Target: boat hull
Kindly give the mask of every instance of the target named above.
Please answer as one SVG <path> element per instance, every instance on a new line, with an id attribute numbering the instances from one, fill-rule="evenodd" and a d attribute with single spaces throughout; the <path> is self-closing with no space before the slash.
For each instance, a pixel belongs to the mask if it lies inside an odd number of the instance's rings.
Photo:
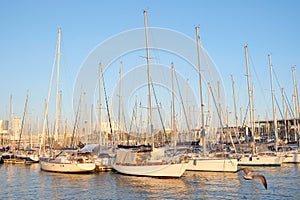
<path id="1" fill-rule="evenodd" d="M 284 156 L 283 163 L 300 163 L 300 152 L 294 152 L 290 153 L 286 153 Z"/>
<path id="2" fill-rule="evenodd" d="M 239 161 L 238 160 L 238 165 L 241 166 L 281 166 L 281 165 L 283 161 L 283 157 L 279 156 L 255 156 L 253 157 L 241 157 Z"/>
<path id="3" fill-rule="evenodd" d="M 95 163 L 58 163 L 46 161 L 40 161 L 40 166 L 41 170 L 52 172 L 67 173 L 87 173 L 91 172 L 96 168 Z"/>
<path id="4" fill-rule="evenodd" d="M 141 165 L 125 165 L 115 164 L 114 163 L 113 168 L 120 173 L 130 175 L 141 176 L 162 177 L 178 178 L 182 176 L 186 169 L 187 163 L 177 163 L 167 164 L 155 163 L 157 164 Z"/>
<path id="5" fill-rule="evenodd" d="M 191 171 L 202 171 L 221 172 L 236 172 L 237 170 L 238 163 L 237 159 L 221 159 L 215 158 L 217 159 L 211 158 L 191 158 L 188 163 L 187 168 L 186 170 Z"/>

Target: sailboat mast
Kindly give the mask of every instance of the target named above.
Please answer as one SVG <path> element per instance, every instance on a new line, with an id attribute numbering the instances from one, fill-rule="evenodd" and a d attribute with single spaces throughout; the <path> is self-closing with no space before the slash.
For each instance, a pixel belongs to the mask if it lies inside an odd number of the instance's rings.
<path id="1" fill-rule="evenodd" d="M 44 141 L 46 134 L 46 128 L 47 122 L 48 110 L 49 104 L 51 93 L 52 88 L 52 84 L 54 73 L 56 58 L 58 50 L 58 44 L 59 42 L 57 42 L 56 50 L 54 55 L 54 59 L 53 63 L 52 68 L 50 79 L 49 87 L 48 91 L 47 100 L 45 102 L 44 115 L 43 120 L 43 124 L 41 137 L 40 144 L 39 153 L 41 153 L 42 148 L 42 146 L 45 151 L 45 146 Z M 60 30 L 58 36 L 58 41 L 60 40 Z"/>
<path id="2" fill-rule="evenodd" d="M 269 60 L 270 74 L 270 80 L 271 92 L 272 98 L 273 114 L 273 118 L 275 138 L 275 149 L 277 152 L 278 140 L 278 132 L 277 125 L 276 110 L 275 101 L 273 85 L 272 76 L 272 69 L 273 65 L 272 67 L 271 55 L 268 55 Z"/>
<path id="3" fill-rule="evenodd" d="M 287 124 L 286 120 L 287 116 L 285 115 L 287 115 L 285 103 L 284 89 L 283 87 L 281 91 L 282 93 L 282 101 L 283 117 L 284 125 L 285 139 L 285 143 L 286 143 L 288 142 L 287 137 L 288 139 L 287 127 L 286 122 Z"/>
<path id="4" fill-rule="evenodd" d="M 253 120 L 253 104 L 251 96 L 250 79 L 250 74 L 248 64 L 248 47 L 247 45 L 243 48 L 245 49 L 246 65 L 246 70 L 247 82 L 248 92 L 248 96 L 250 107 L 250 118 L 251 132 L 253 138 L 254 135 L 254 128 L 252 118 Z"/>
<path id="5" fill-rule="evenodd" d="M 61 29 L 59 26 L 58 31 L 57 49 L 57 66 L 56 83 L 56 109 L 55 126 L 55 141 L 58 141 L 58 135 L 59 117 L 59 85 L 60 67 L 60 55 L 61 55 L 60 51 L 61 33 Z"/>
<path id="6" fill-rule="evenodd" d="M 121 141 L 123 141 L 124 140 L 122 130 L 121 123 L 122 125 L 121 121 L 122 109 L 122 64 L 123 64 L 121 60 L 120 64 L 119 79 L 120 84 L 119 85 L 119 106 L 118 121 L 119 126 L 118 131 L 119 129 L 119 135 L 120 133 L 119 137 L 121 137 Z"/>
<path id="7" fill-rule="evenodd" d="M 12 129 L 13 114 L 13 108 L 12 99 L 12 95 L 10 95 L 10 114 L 9 118 L 10 116 L 9 130 L 9 134 L 13 134 L 9 136 L 11 136 L 9 143 L 10 142 L 13 140 L 14 142 L 15 138 L 14 137 L 15 135 Z M 9 145 L 11 145 L 10 143 Z"/>
<path id="8" fill-rule="evenodd" d="M 205 140 L 204 135 L 205 137 L 205 131 L 204 114 L 204 104 L 203 99 L 202 82 L 202 71 L 201 67 L 200 52 L 201 46 L 200 41 L 200 37 L 198 32 L 199 26 L 197 26 L 195 27 L 196 33 L 197 48 L 198 60 L 198 66 L 199 76 L 199 80 L 200 90 L 199 88 L 200 95 L 201 113 L 201 125 L 202 127 L 201 136 L 203 143 L 204 153 L 206 149 L 205 141 L 203 140 Z"/>
<path id="9" fill-rule="evenodd" d="M 176 128 L 176 122 L 175 107 L 175 96 L 174 98 L 175 94 L 174 83 L 175 73 L 174 64 L 172 61 L 171 65 L 172 73 L 172 134 L 173 132 L 175 146 L 176 146 L 176 142 L 177 138 L 176 133 L 177 133 Z"/>
<path id="10" fill-rule="evenodd" d="M 93 138 L 94 134 L 94 124 L 93 120 L 94 116 L 93 115 L 94 106 L 92 103 L 91 108 L 91 114 L 90 112 L 91 116 L 90 125 L 90 129 L 89 133 Z M 88 142 L 90 142 L 89 140 Z"/>
<path id="11" fill-rule="evenodd" d="M 234 130 L 236 138 L 237 138 L 239 143 L 240 143 L 240 142 L 237 135 L 238 133 L 238 118 L 237 114 L 236 101 L 235 89 L 234 84 L 234 79 L 233 75 L 231 75 L 232 83 L 233 101 L 234 99 L 234 112 L 235 126 Z"/>
<path id="12" fill-rule="evenodd" d="M 101 136 L 102 128 L 102 65 L 103 64 L 99 63 L 99 107 L 98 118 L 99 134 L 99 143 L 100 147 L 102 143 L 102 134 Z"/>
<path id="13" fill-rule="evenodd" d="M 154 143 L 153 129 L 152 108 L 152 100 L 151 83 L 150 66 L 150 55 L 148 43 L 148 29 L 147 16 L 147 12 L 148 11 L 144 10 L 144 20 L 145 30 L 146 48 L 146 52 L 147 66 L 147 70 L 148 88 L 148 95 L 149 111 L 148 115 L 150 127 L 150 130 L 152 143 Z"/>
<path id="14" fill-rule="evenodd" d="M 207 94 L 208 92 L 207 97 L 207 102 L 208 114 L 206 124 L 206 126 L 209 126 L 210 125 L 211 115 L 210 99 L 211 93 L 210 88 L 210 84 L 208 81 L 207 86 Z"/>
<path id="15" fill-rule="evenodd" d="M 254 102 L 255 102 L 254 99 L 254 84 L 252 84 L 251 96 L 252 108 L 252 116 L 251 120 L 252 124 L 252 129 L 253 135 L 252 133 L 253 141 L 255 141 L 255 136 L 256 135 L 255 132 L 256 134 L 255 125 L 254 114 L 255 116 L 254 111 L 255 110 L 254 107 L 255 109 L 254 105 L 255 107 Z"/>
<path id="16" fill-rule="evenodd" d="M 29 98 L 29 92 L 27 89 L 27 102 L 25 112 L 25 116 L 24 121 L 25 119 L 25 124 L 24 133 L 26 133 L 26 135 L 24 135 L 24 148 L 26 148 L 26 144 L 27 138 L 25 137 L 28 137 L 29 141 L 28 139 L 30 150 L 31 148 L 31 138 L 32 140 L 30 133 L 29 116 L 28 118 L 29 112 L 28 104 Z"/>
<path id="17" fill-rule="evenodd" d="M 295 112 L 294 116 L 295 120 L 294 121 L 295 123 L 294 124 L 295 140 L 296 141 L 297 141 L 299 147 L 299 143 L 298 141 L 299 137 L 298 133 L 299 129 L 298 125 L 299 115 L 299 110 L 298 93 L 297 86 L 295 78 L 295 68 L 293 65 L 292 70 L 292 76 L 294 88 L 294 101 L 295 109 L 294 114 Z"/>
<path id="18" fill-rule="evenodd" d="M 62 121 L 62 92 L 60 89 L 59 94 L 59 104 L 58 117 L 58 121 L 57 132 L 63 132 Z"/>
<path id="19" fill-rule="evenodd" d="M 23 131 L 25 116 L 28 105 L 28 92 L 27 92 L 25 104 L 23 115 L 22 121 L 21 124 L 21 129 L 20 131 L 18 145 L 17 149 L 19 152 L 20 148 L 20 145 Z M 24 140 L 25 142 L 25 139 Z"/>

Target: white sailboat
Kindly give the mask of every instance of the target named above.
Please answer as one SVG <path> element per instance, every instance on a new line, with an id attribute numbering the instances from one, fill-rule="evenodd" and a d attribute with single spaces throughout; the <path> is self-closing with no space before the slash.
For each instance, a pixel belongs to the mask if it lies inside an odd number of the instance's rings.
<path id="1" fill-rule="evenodd" d="M 281 166 L 281 165 L 283 161 L 283 156 L 278 155 L 274 152 L 262 152 L 264 153 L 250 154 L 245 154 L 239 159 L 238 164 L 240 166 Z"/>
<path id="2" fill-rule="evenodd" d="M 283 157 L 283 163 L 300 163 L 300 151 L 298 147 L 285 147 L 285 151 L 284 149 L 282 153 L 281 153 Z"/>
<path id="3" fill-rule="evenodd" d="M 202 171 L 221 172 L 236 172 L 237 170 L 238 163 L 237 159 L 231 158 L 226 159 L 226 158 L 206 157 L 198 156 L 194 154 L 191 158 L 190 156 L 190 160 L 187 166 L 187 170 L 190 171 Z"/>
<path id="4" fill-rule="evenodd" d="M 274 152 L 256 152 L 255 142 L 254 141 L 252 147 L 252 152 L 249 154 L 241 154 L 240 158 L 239 159 L 238 165 L 243 166 L 281 166 L 281 165 L 283 161 L 283 156 Z M 246 66 L 247 73 L 248 91 L 248 95 L 250 102 L 250 117 L 252 128 L 251 127 L 252 134 L 254 134 L 253 113 L 252 107 L 253 105 L 253 99 L 252 102 L 253 96 L 253 90 L 252 93 L 252 97 L 251 99 L 250 93 L 251 95 L 250 88 L 250 78 L 248 64 L 248 48 L 249 47 L 245 46 Z M 274 124 L 275 138 L 275 148 L 277 151 L 278 138 L 278 134 L 276 116 L 276 109 L 275 104 L 273 87 L 272 80 L 272 65 L 270 56 L 269 55 L 270 75 L 270 79 L 272 96 L 273 110 Z"/>
<path id="5" fill-rule="evenodd" d="M 200 60 L 200 49 L 201 47 L 200 42 L 200 38 L 198 32 L 198 26 L 196 26 L 196 31 L 198 59 L 199 80 L 200 86 L 200 96 L 202 127 L 201 133 L 201 137 L 203 145 L 203 151 L 204 153 L 201 152 L 197 153 L 190 153 L 189 156 L 189 160 L 186 171 L 187 170 L 194 171 L 204 171 L 225 172 L 236 172 L 237 170 L 237 163 L 238 163 L 237 159 L 222 156 L 221 158 L 217 157 L 214 155 L 210 154 L 206 154 L 205 130 L 204 117 L 204 106 L 202 94 L 202 72 Z"/>
<path id="6" fill-rule="evenodd" d="M 92 172 L 95 168 L 96 167 L 95 162 L 91 159 L 91 155 L 89 153 L 81 152 L 80 152 L 76 150 L 65 150 L 61 152 L 58 155 L 53 158 L 46 159 L 40 161 L 40 166 L 43 171 L 55 172 L 64 173 L 85 173 Z"/>
<path id="7" fill-rule="evenodd" d="M 297 117 L 299 120 L 299 116 L 297 116 L 297 113 L 299 113 L 298 90 L 295 77 L 295 68 L 293 65 L 292 70 L 292 77 L 293 81 L 294 95 L 293 94 L 294 100 L 294 111 L 295 109 L 294 123 L 295 141 L 297 141 L 297 146 L 290 146 L 282 147 L 282 152 L 284 156 L 284 158 L 283 162 L 286 163 L 300 163 L 300 157 L 299 140 L 298 136 L 299 126 L 296 122 Z"/>
<path id="8" fill-rule="evenodd" d="M 182 176 L 186 169 L 187 163 L 183 160 L 181 156 L 175 157 L 171 157 L 167 156 L 165 148 L 154 148 L 154 143 L 152 146 L 144 148 L 142 147 L 126 149 L 124 148 L 119 148 L 117 151 L 116 159 L 112 167 L 117 171 L 124 174 L 131 175 L 139 176 L 162 177 L 170 177 L 177 178 Z M 152 141 L 153 144 L 154 142 L 152 130 L 153 128 L 152 121 L 152 108 L 151 89 L 150 66 L 150 58 L 148 46 L 148 39 L 147 16 L 147 12 L 144 11 L 145 34 L 146 36 L 146 46 L 148 74 L 148 85 L 149 107 L 149 115 L 150 129 Z"/>
<path id="9" fill-rule="evenodd" d="M 49 157 L 40 156 L 40 166 L 41 170 L 46 171 L 52 172 L 71 173 L 84 173 L 93 171 L 96 167 L 94 162 L 89 153 L 81 152 L 77 150 L 64 150 L 54 156 L 52 152 Z M 61 28 L 58 29 L 57 49 L 57 53 L 58 59 L 57 64 L 56 91 L 56 110 L 58 110 L 58 82 L 59 78 L 60 58 L 60 48 L 61 32 Z M 52 68 L 52 72 L 50 85 L 48 93 L 48 101 L 46 102 L 46 106 L 44 119 L 43 134 L 41 139 L 40 150 L 44 147 L 44 151 L 42 155 L 45 153 L 45 146 L 44 142 L 45 132 L 45 124 L 47 114 L 50 95 L 51 91 L 53 70 L 55 68 Z M 55 131 L 55 141 L 57 142 L 58 137 L 58 133 L 57 129 L 58 119 L 56 115 L 55 124 L 56 122 Z M 54 150 L 52 149 L 49 150 L 52 151 Z"/>
<path id="10" fill-rule="evenodd" d="M 121 173 L 129 175 L 143 176 L 160 177 L 169 177 L 178 178 L 182 176 L 186 169 L 186 164 L 184 160 L 180 156 L 176 157 L 171 157 L 165 156 L 165 150 L 162 148 L 157 148 L 151 149 L 118 149 L 115 164 L 113 165 L 114 169 Z"/>

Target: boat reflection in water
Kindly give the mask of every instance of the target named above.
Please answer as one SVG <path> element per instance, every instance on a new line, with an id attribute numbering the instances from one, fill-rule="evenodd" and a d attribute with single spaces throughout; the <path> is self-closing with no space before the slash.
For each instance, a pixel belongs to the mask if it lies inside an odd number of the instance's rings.
<path id="1" fill-rule="evenodd" d="M 299 195 L 299 180 L 294 177 L 299 177 L 299 165 L 289 164 L 285 164 L 280 167 L 249 167 L 250 170 L 256 173 L 264 174 L 268 182 L 268 190 L 265 190 L 259 180 L 247 181 L 238 173 L 202 172 L 186 171 L 182 177 L 174 179 L 163 179 L 148 177 L 129 176 L 120 174 L 115 172 L 99 172 L 84 174 L 48 173 L 40 170 L 39 164 L 25 165 L 10 165 L 2 164 L 0 167 L 0 179 L 4 180 L 0 185 L 0 199 L 68 199 L 129 199 L 138 200 L 142 197 L 146 199 L 152 198 L 155 199 L 298 199 Z"/>

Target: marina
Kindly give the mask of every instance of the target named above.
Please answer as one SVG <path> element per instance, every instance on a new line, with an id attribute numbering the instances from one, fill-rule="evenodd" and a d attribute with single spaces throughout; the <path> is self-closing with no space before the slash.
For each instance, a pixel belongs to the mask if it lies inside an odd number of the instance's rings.
<path id="1" fill-rule="evenodd" d="M 202 4 L 209 7 L 215 4 L 200 2 L 193 6 L 179 2 L 175 5 L 165 2 L 160 3 L 176 12 L 169 14 L 155 2 L 141 2 L 152 7 L 140 9 L 140 5 L 132 6 L 130 11 L 122 8 L 130 6 L 125 3 L 92 2 L 93 6 L 79 18 L 76 12 L 69 10 L 71 18 L 59 8 L 57 12 L 68 18 L 67 23 L 59 17 L 54 18 L 46 12 L 39 15 L 50 18 L 45 21 L 46 27 L 26 29 L 32 34 L 20 33 L 20 37 L 29 35 L 32 45 L 25 45 L 25 38 L 17 47 L 13 41 L 18 38 L 12 34 L 6 36 L 12 44 L 2 41 L 6 53 L 11 55 L 0 60 L 0 67 L 5 72 L 0 81 L 3 86 L 0 95 L 0 199 L 196 199 L 300 199 L 300 108 L 298 92 L 299 77 L 297 50 L 298 34 L 289 34 L 272 31 L 277 37 L 267 33 L 270 27 L 277 28 L 280 23 L 291 26 L 285 30 L 298 29 L 296 17 L 282 15 L 283 20 L 264 2 L 258 4 L 231 4 L 234 9 L 222 2 L 228 13 L 222 17 L 222 13 L 214 14 L 202 8 Z M 249 7 L 253 10 L 264 8 L 257 14 L 275 23 L 264 23 L 255 18 L 246 18 L 254 29 L 250 29 L 242 16 L 250 12 L 244 7 Z M 6 21 L 17 30 L 21 29 L 9 20 L 20 17 L 3 10 L 0 15 L 9 16 Z M 22 48 L 22 44 L 27 47 L 25 60 L 21 55 L 15 57 L 12 52 Z M 27 11 L 16 7 L 30 23 L 36 21 L 38 17 L 26 16 Z M 280 3 L 285 14 L 297 7 Z M 23 73 L 6 80 L 10 72 Z M 228 22 L 243 23 L 219 28 Z M 73 4 L 76 9 L 83 8 L 86 4 Z M 66 0 L 61 6 L 66 9 L 70 3 Z M 178 22 L 174 29 L 166 25 Z M 45 10 L 38 2 L 38 12 Z M 130 29 L 122 31 L 128 21 Z M 197 24 L 188 28 L 180 24 Z M 12 9 L 12 3 L 3 3 Z M 116 13 L 111 12 L 112 8 L 118 8 Z M 82 31 L 77 26 L 87 26 Z M 216 24 L 215 16 L 222 23 Z M 219 45 L 221 37 L 225 45 Z M 178 14 L 179 8 L 185 15 Z M 34 36 L 31 30 L 38 31 Z M 70 25 L 76 22 L 72 30 Z M 29 56 L 28 52 L 37 52 Z M 119 23 L 120 18 L 126 23 Z M 261 33 L 266 38 L 259 38 Z M 93 45 L 85 46 L 90 41 Z M 189 5 L 188 9 L 180 8 Z M 210 29 L 213 23 L 216 28 Z M 231 30 L 231 34 L 224 33 Z"/>

